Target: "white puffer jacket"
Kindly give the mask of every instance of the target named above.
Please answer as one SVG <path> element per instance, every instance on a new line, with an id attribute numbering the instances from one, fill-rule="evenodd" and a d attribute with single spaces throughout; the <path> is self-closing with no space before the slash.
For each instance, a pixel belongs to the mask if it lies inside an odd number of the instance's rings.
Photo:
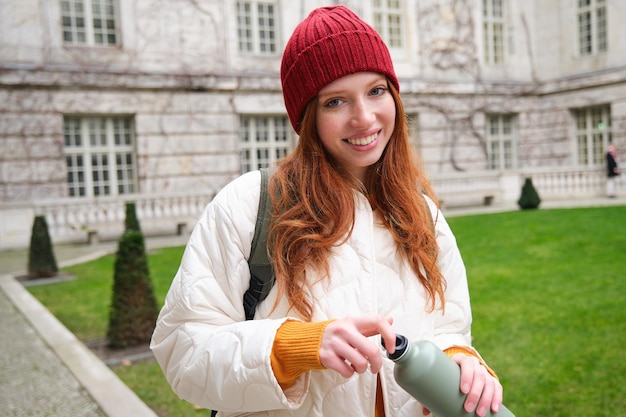
<path id="1" fill-rule="evenodd" d="M 151 344 L 152 349 L 174 391 L 182 398 L 194 404 L 221 411 L 221 416 L 291 416 L 298 417 L 329 416 L 373 416 L 376 392 L 376 376 L 368 372 L 345 379 L 333 370 L 313 371 L 301 376 L 294 385 L 283 392 L 273 374 L 270 359 L 275 333 L 287 316 L 285 300 L 270 314 L 276 298 L 275 288 L 257 310 L 254 321 L 245 321 L 242 300 L 250 279 L 247 261 L 253 236 L 260 192 L 260 173 L 256 171 L 242 176 L 223 188 L 206 208 L 192 234 L 158 320 Z M 356 226 L 348 241 L 336 249 L 331 262 L 332 279 L 322 281 L 314 287 L 314 321 L 364 314 L 370 315 L 393 316 L 393 328 L 411 340 L 430 339 L 443 349 L 455 345 L 470 345 L 471 312 L 465 269 L 452 232 L 439 211 L 431 205 L 440 251 L 439 266 L 447 281 L 445 316 L 439 310 L 428 312 L 425 292 L 408 265 L 398 252 L 389 232 L 383 227 L 364 196 L 357 194 Z M 381 375 L 387 417 L 413 417 L 421 415 L 421 406 L 393 381 L 393 363 L 386 358 Z M 372 338 L 372 343 L 380 345 L 380 336 Z M 314 271 L 306 271 L 314 281 Z"/>

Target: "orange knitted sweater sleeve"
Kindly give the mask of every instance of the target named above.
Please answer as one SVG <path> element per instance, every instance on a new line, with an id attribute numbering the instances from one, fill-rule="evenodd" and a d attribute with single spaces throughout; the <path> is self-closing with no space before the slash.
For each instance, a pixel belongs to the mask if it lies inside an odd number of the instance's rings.
<path id="1" fill-rule="evenodd" d="M 283 391 L 293 385 L 298 377 L 309 371 L 325 369 L 321 362 L 319 355 L 322 337 L 326 326 L 334 320 L 311 323 L 306 323 L 294 320 L 288 320 L 277 330 L 270 358 L 273 372 Z"/>
<path id="2" fill-rule="evenodd" d="M 453 346 L 444 350 L 447 356 L 451 358 L 455 355 L 460 353 L 463 354 L 476 357 L 479 361 L 487 370 L 493 377 L 498 378 L 496 374 L 486 363 L 480 355 L 476 350 L 470 347 L 466 346 Z"/>

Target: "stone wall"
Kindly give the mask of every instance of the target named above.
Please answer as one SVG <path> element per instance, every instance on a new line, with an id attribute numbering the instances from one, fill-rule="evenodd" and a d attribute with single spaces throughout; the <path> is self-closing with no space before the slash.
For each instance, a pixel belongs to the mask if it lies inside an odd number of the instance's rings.
<path id="1" fill-rule="evenodd" d="M 279 79 L 280 53 L 296 24 L 316 6 L 329 4 L 321 0 L 277 1 L 277 52 L 264 56 L 238 53 L 235 0 L 118 1 L 122 44 L 111 47 L 66 46 L 61 39 L 59 2 L 0 0 L 0 213 L 5 229 L 19 224 L 23 235 L 29 230 L 31 213 L 20 208 L 67 196 L 67 177 L 63 143 L 63 115 L 131 115 L 135 133 L 139 193 L 156 195 L 218 189 L 240 173 L 239 150 L 240 114 L 285 115 Z M 461 174 L 482 176 L 486 168 L 485 115 L 490 112 L 515 114 L 518 166 L 511 173 L 576 166 L 573 108 L 607 104 L 611 105 L 612 137 L 622 154 L 626 154 L 626 42 L 626 26 L 620 23 L 626 16 L 626 2 L 608 1 L 608 52 L 582 57 L 576 53 L 576 4 L 570 0 L 507 2 L 505 65 L 490 65 L 484 61 L 481 2 L 474 0 L 405 0 L 405 47 L 391 50 L 407 112 L 416 116 L 414 139 L 432 178 Z M 345 0 L 340 2 L 349 6 L 371 23 L 374 10 L 370 1 Z"/>

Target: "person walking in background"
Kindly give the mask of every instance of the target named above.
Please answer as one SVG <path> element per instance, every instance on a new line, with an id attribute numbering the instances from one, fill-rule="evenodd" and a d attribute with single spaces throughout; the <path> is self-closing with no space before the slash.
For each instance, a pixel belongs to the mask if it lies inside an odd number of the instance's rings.
<path id="1" fill-rule="evenodd" d="M 248 172 L 226 185 L 208 205 L 194 229 L 156 325 L 150 346 L 175 393 L 193 404 L 220 411 L 219 416 L 311 417 L 338 416 L 415 417 L 429 413 L 394 381 L 392 362 L 382 355 L 381 338 L 390 354 L 395 350 L 395 333 L 406 335 L 410 341 L 431 340 L 459 365 L 466 410 L 483 417 L 489 409 L 496 413 L 502 402 L 502 385 L 471 344 L 471 308 L 466 271 L 453 234 L 437 204 L 436 197 L 410 146 L 406 116 L 399 94 L 399 85 L 388 49 L 376 31 L 343 5 L 318 8 L 296 27 L 284 50 L 281 66 L 282 89 L 288 116 L 300 139 L 294 151 L 280 162 L 268 185 L 274 208 L 267 242 L 277 281 L 266 300 L 259 304 L 253 321 L 245 321 L 243 298 L 250 282 L 249 257 L 260 195 L 261 172 Z"/>
<path id="2" fill-rule="evenodd" d="M 616 148 L 614 144 L 610 144 L 607 149 L 606 157 L 607 169 L 607 173 L 606 194 L 608 198 L 615 198 L 615 179 L 620 173 L 617 160 L 618 160 Z"/>

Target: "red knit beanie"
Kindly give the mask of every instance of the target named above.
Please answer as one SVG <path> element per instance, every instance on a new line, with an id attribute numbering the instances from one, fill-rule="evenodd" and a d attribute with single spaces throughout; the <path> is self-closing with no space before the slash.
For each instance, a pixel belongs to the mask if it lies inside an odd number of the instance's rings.
<path id="1" fill-rule="evenodd" d="M 296 132 L 300 133 L 300 124 L 304 109 L 310 100 L 318 94 L 321 89 L 330 83 L 346 75 L 365 71 L 381 73 L 387 76 L 399 91 L 399 85 L 388 48 L 375 30 L 343 5 L 317 8 L 297 26 L 287 44 L 282 58 L 281 77 L 285 105 L 292 125 Z"/>

